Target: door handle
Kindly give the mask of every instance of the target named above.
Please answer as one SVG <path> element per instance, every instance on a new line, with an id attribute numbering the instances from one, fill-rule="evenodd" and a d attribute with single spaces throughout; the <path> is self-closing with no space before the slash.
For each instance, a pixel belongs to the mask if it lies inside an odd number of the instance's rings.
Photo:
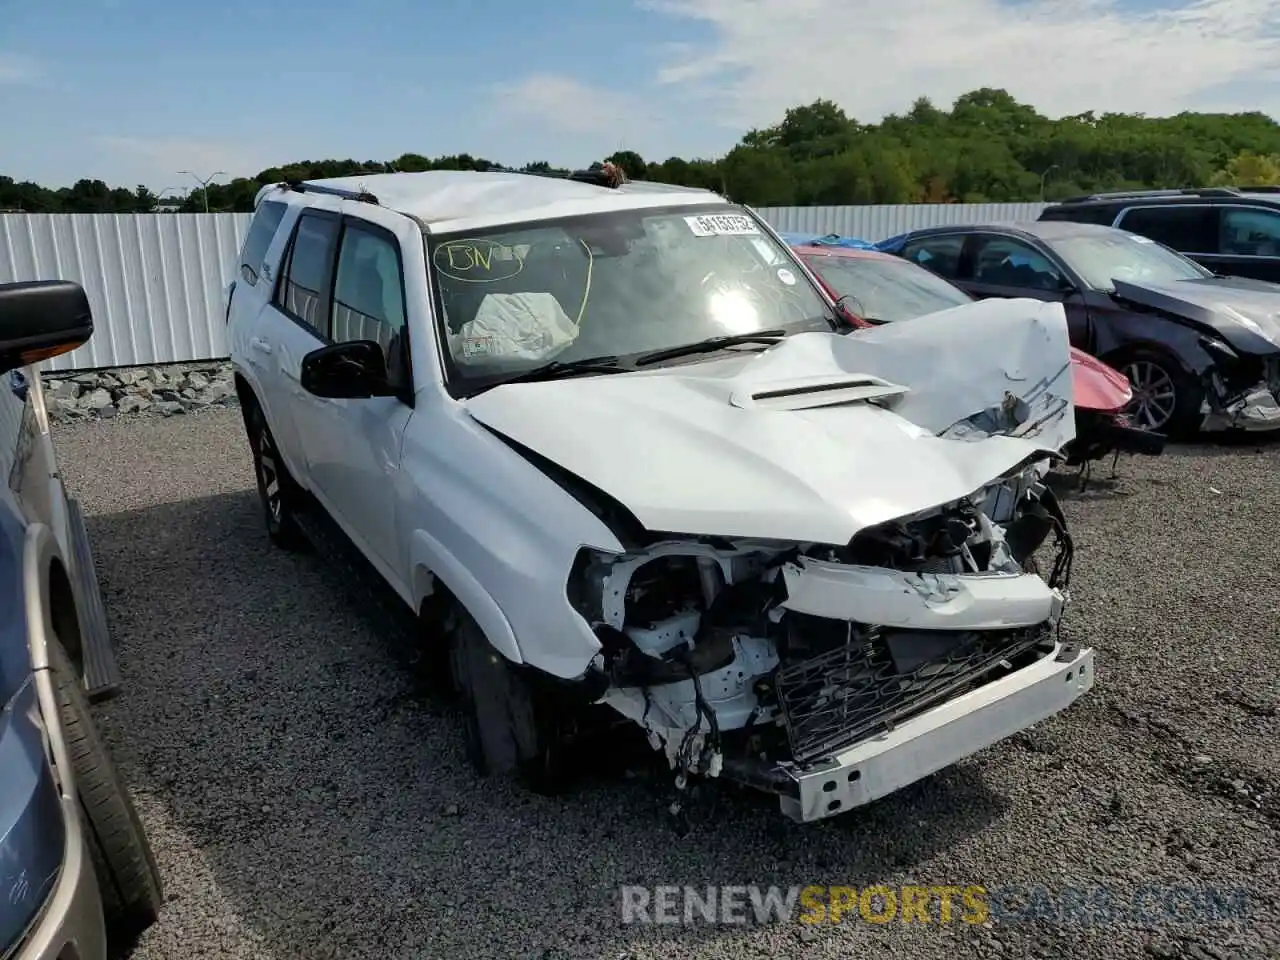
<path id="1" fill-rule="evenodd" d="M 269 355 L 273 352 L 271 345 L 266 341 L 258 337 L 252 337 L 250 340 L 250 346 L 254 349 L 264 354 Z"/>

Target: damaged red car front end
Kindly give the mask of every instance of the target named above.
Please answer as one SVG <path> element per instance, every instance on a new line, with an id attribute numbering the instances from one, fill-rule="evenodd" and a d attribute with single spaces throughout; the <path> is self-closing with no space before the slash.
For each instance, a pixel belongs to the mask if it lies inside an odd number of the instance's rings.
<path id="1" fill-rule="evenodd" d="M 885 253 L 856 247 L 798 244 L 792 246 L 835 302 L 840 313 L 854 328 L 866 328 L 972 302 L 971 295 L 922 267 Z M 1121 452 L 1153 456 L 1162 454 L 1167 437 L 1132 425 L 1125 412 L 1133 398 L 1131 384 L 1123 374 L 1073 346 L 1071 356 L 1077 437 L 1064 452 L 1067 466 L 1076 466 Z"/>
<path id="2" fill-rule="evenodd" d="M 1123 374 L 1073 346 L 1071 354 L 1076 411 L 1076 439 L 1067 450 L 1067 465 L 1079 465 L 1119 451 L 1154 456 L 1163 452 L 1167 436 L 1133 426 L 1125 412 L 1133 399 L 1132 386 Z"/>

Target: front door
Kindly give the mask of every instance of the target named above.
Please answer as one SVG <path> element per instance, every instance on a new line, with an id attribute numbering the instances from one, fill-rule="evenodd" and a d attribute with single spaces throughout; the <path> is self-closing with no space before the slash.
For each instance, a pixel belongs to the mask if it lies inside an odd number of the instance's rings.
<path id="1" fill-rule="evenodd" d="M 412 412 L 412 387 L 407 353 L 406 308 L 399 241 L 389 232 L 366 221 L 348 217 L 343 220 L 334 272 L 328 322 L 329 339 L 335 343 L 369 339 L 382 347 L 391 379 L 400 396 L 362 399 L 330 399 L 311 396 L 300 429 L 312 481 L 327 509 L 373 562 L 389 577 L 399 576 L 403 558 L 397 557 L 397 509 L 403 434 Z"/>

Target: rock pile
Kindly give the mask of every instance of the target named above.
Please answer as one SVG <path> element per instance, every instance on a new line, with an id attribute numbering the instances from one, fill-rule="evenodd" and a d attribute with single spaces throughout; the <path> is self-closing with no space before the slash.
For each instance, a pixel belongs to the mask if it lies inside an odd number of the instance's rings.
<path id="1" fill-rule="evenodd" d="M 230 363 L 214 361 L 150 367 L 139 367 L 79 373 L 46 372 L 42 376 L 47 407 L 52 418 L 60 422 L 141 414 L 168 416 L 187 413 L 214 406 L 234 406 L 237 402 Z"/>

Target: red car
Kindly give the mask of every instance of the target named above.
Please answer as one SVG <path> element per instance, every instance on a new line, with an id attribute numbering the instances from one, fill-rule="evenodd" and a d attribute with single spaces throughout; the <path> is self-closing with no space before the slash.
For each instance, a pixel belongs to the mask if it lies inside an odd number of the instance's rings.
<path id="1" fill-rule="evenodd" d="M 832 297 L 846 320 L 858 328 L 912 318 L 974 301 L 969 294 L 923 267 L 886 253 L 852 247 L 795 244 L 793 248 Z M 1077 437 L 1066 452 L 1067 464 L 1076 465 L 1120 451 L 1156 455 L 1162 453 L 1166 437 L 1131 426 L 1124 412 L 1132 400 L 1132 388 L 1126 376 L 1073 346 L 1071 352 Z"/>

